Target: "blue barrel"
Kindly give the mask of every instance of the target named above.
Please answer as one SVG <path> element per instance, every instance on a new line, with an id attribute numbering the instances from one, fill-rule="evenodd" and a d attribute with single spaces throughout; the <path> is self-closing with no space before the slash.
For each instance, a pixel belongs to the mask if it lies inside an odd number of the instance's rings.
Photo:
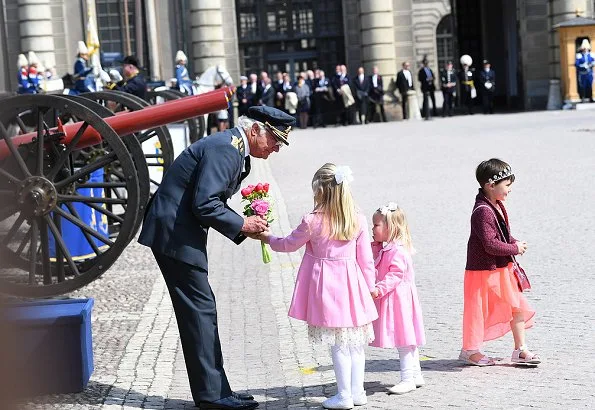
<path id="1" fill-rule="evenodd" d="M 63 218 L 60 218 L 61 222 L 61 233 L 66 246 L 74 260 L 81 260 L 97 256 L 80 228 Z M 92 229 L 96 231 L 103 236 L 108 237 L 108 222 L 106 216 L 83 203 L 77 202 L 73 202 L 72 204 L 81 220 Z M 76 191 L 81 195 L 88 197 L 104 197 L 104 188 L 80 188 Z M 102 167 L 90 174 L 89 183 L 96 182 L 104 182 L 104 171 Z M 55 259 L 56 253 L 56 246 L 54 238 L 50 231 L 49 236 L 49 243 L 50 257 Z M 101 241 L 91 236 L 89 238 L 101 249 L 108 246 Z M 65 212 L 70 213 L 66 205 L 60 206 Z M 95 204 L 100 206 L 103 204 Z"/>

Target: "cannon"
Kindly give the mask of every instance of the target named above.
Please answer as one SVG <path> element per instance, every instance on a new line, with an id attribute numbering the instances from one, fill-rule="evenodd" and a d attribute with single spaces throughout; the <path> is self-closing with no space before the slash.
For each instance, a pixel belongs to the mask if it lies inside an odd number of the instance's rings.
<path id="1" fill-rule="evenodd" d="M 138 231 L 151 190 L 149 165 L 165 167 L 173 160 L 173 153 L 166 148 L 153 155 L 147 154 L 140 145 L 150 132 L 172 122 L 177 122 L 226 108 L 233 90 L 225 87 L 206 94 L 172 100 L 156 106 L 143 107 L 121 104 L 125 109 L 112 111 L 104 102 L 116 100 L 131 103 L 122 96 L 96 95 L 71 97 L 44 95 L 18 96 L 2 100 L 0 111 L 0 293 L 20 297 L 52 297 L 79 289 L 100 276 L 115 262 Z M 28 117 L 27 126 L 23 117 Z"/>

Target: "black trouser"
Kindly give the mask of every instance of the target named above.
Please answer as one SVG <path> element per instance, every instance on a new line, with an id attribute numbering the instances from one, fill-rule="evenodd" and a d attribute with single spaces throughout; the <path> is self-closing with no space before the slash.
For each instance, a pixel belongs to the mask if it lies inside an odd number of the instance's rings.
<path id="1" fill-rule="evenodd" d="M 367 121 L 369 122 L 373 122 L 374 120 L 375 114 L 379 109 L 381 119 L 379 119 L 383 122 L 386 122 L 386 118 L 383 104 L 381 103 L 374 102 L 373 100 L 370 100 L 369 109 L 367 117 Z"/>
<path id="2" fill-rule="evenodd" d="M 175 312 L 177 321 L 191 390 L 194 401 L 197 406 L 200 401 L 214 401 L 230 396 L 232 392 L 223 367 L 223 361 L 217 323 L 217 314 L 215 298 L 209 283 L 207 272 L 203 269 L 154 252 L 155 257 L 167 285 Z"/>
<path id="3" fill-rule="evenodd" d="M 448 91 L 443 91 L 443 96 L 444 100 L 443 107 L 443 116 L 451 116 L 453 112 L 453 93 Z"/>
<path id="4" fill-rule="evenodd" d="M 424 90 L 423 95 L 422 115 L 425 119 L 429 119 L 430 117 L 429 99 L 431 94 L 433 97 L 433 92 L 429 91 L 425 91 Z M 435 101 L 434 103 L 434 111 L 435 109 Z"/>
<path id="5" fill-rule="evenodd" d="M 435 89 L 432 89 L 424 93 L 424 99 L 427 93 L 432 103 L 432 114 L 433 116 L 437 116 L 437 111 L 435 97 Z M 428 105 L 428 109 L 429 111 L 429 107 Z"/>
<path id="6" fill-rule="evenodd" d="M 316 127 L 320 126 L 324 127 L 326 126 L 324 117 L 326 109 L 328 102 L 323 97 L 322 93 L 315 93 L 315 102 L 314 106 L 315 114 L 313 121 L 313 126 Z"/>
<path id="7" fill-rule="evenodd" d="M 357 100 L 358 106 L 358 118 L 360 123 L 367 122 L 371 121 L 368 117 L 368 97 L 364 97 L 366 98 L 359 99 Z M 362 115 L 363 116 L 367 117 L 364 119 L 362 119 Z"/>
<path id="8" fill-rule="evenodd" d="M 407 119 L 408 118 L 407 109 L 407 99 L 408 97 L 406 91 L 405 93 L 401 93 L 402 104 L 403 118 L 403 119 Z"/>
<path id="9" fill-rule="evenodd" d="M 490 113 L 491 114 L 493 113 L 494 103 L 494 93 L 489 91 L 484 90 L 482 95 L 482 99 L 483 113 L 486 114 Z"/>
<path id="10" fill-rule="evenodd" d="M 464 88 L 463 87 L 462 94 L 462 102 L 461 100 L 462 105 L 466 106 L 468 110 L 468 113 L 471 114 L 473 113 L 473 100 L 471 96 L 471 89 L 469 88 L 468 90 Z"/>

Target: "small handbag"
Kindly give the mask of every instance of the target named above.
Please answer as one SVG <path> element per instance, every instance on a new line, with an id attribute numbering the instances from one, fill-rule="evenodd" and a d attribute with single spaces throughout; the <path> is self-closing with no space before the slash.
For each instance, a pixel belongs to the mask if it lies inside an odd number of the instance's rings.
<path id="1" fill-rule="evenodd" d="M 517 261 L 514 255 L 510 255 L 513 263 L 513 273 L 517 281 L 518 287 L 521 292 L 531 289 L 531 285 L 527 275 L 524 269 L 520 265 Z M 476 210 L 481 207 L 485 207 L 491 210 L 494 216 L 501 236 L 504 242 L 507 242 L 499 222 L 497 216 L 492 208 L 486 205 L 481 205 L 474 209 Z"/>

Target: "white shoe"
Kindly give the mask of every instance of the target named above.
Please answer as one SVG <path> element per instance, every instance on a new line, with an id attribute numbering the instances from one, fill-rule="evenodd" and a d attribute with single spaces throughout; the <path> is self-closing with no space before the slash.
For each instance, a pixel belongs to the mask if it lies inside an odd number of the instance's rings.
<path id="1" fill-rule="evenodd" d="M 390 394 L 398 394 L 398 395 L 407 393 L 416 390 L 416 385 L 414 381 L 401 381 L 401 382 L 390 388 L 388 390 Z"/>
<path id="2" fill-rule="evenodd" d="M 342 398 L 338 394 L 326 400 L 322 404 L 323 408 L 328 409 L 337 409 L 341 410 L 346 409 L 352 409 L 354 406 L 354 402 L 352 398 Z"/>
<path id="3" fill-rule="evenodd" d="M 353 402 L 354 406 L 362 406 L 367 404 L 367 398 L 366 393 L 364 390 L 361 394 L 353 396 Z"/>
<path id="4" fill-rule="evenodd" d="M 425 385 L 425 381 L 422 375 L 419 375 L 414 377 L 414 380 L 416 388 L 417 388 L 421 387 Z"/>

